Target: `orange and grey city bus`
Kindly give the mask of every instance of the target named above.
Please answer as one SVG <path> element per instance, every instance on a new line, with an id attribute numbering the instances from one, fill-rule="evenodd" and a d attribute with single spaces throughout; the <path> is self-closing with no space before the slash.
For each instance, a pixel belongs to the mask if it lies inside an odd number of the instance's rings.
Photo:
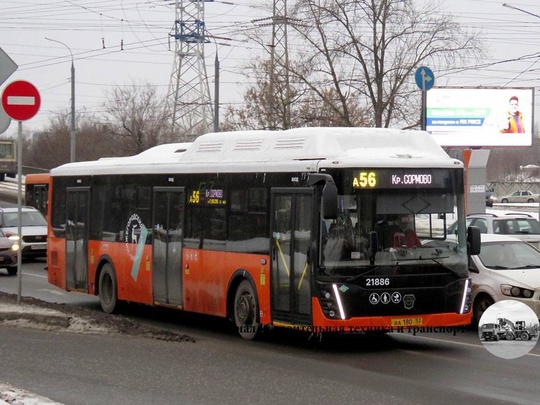
<path id="1" fill-rule="evenodd" d="M 27 174 L 24 181 L 25 185 L 25 205 L 34 207 L 40 211 L 45 216 L 47 216 L 48 194 L 50 177 L 49 173 L 36 173 L 32 174 Z"/>
<path id="2" fill-rule="evenodd" d="M 204 134 L 190 144 L 161 145 L 135 156 L 67 164 L 51 170 L 48 245 L 48 281 L 62 289 L 98 295 L 104 312 L 114 312 L 123 301 L 168 307 L 232 319 L 242 337 L 252 339 L 265 327 L 288 327 L 317 333 L 382 331 L 410 327 L 443 327 L 469 324 L 471 317 L 467 246 L 474 252 L 479 248 L 479 232 L 465 228 L 464 165 L 446 154 L 426 132 L 364 128 L 305 128 L 282 131 L 248 131 Z M 407 219 L 409 231 L 415 231 L 422 245 L 409 246 L 387 236 L 396 218 Z M 448 236 L 447 225 L 458 219 L 457 233 Z"/>

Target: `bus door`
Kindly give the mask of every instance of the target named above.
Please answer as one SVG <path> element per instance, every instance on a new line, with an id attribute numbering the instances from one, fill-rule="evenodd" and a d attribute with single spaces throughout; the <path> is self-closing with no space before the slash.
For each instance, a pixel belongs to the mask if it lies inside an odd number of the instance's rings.
<path id="1" fill-rule="evenodd" d="M 87 257 L 88 235 L 90 188 L 86 187 L 67 188 L 65 231 L 66 250 L 66 284 L 68 290 L 78 290 L 88 292 L 88 278 Z"/>
<path id="2" fill-rule="evenodd" d="M 281 321 L 298 325 L 311 325 L 311 268 L 309 260 L 309 249 L 312 240 L 313 204 L 313 189 L 272 189 L 272 230 L 271 241 L 272 245 L 271 266 L 272 270 L 271 283 L 273 317 L 274 321 Z"/>
<path id="3" fill-rule="evenodd" d="M 180 187 L 154 187 L 153 232 L 153 250 L 152 269 L 154 302 L 158 304 L 181 306 L 183 302 L 182 291 L 182 250 L 185 206 L 184 199 L 184 189 Z"/>
<path id="4" fill-rule="evenodd" d="M 40 211 L 46 218 L 47 214 L 48 187 L 46 184 L 45 184 L 34 184 L 26 186 L 26 204 L 34 207 Z"/>

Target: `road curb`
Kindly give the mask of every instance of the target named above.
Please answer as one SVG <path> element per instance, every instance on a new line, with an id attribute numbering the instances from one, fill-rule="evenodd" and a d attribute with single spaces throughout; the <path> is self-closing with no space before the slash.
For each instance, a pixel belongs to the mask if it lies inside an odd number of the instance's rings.
<path id="1" fill-rule="evenodd" d="M 35 322 L 57 327 L 66 328 L 70 326 L 71 317 L 67 315 L 45 314 L 19 313 L 4 312 L 0 312 L 0 322 L 6 322 L 13 321 L 26 320 L 30 322 Z"/>
<path id="2" fill-rule="evenodd" d="M 26 305 L 6 304 L 0 304 L 0 323 L 7 323 L 17 321 L 24 321 L 49 325 L 54 327 L 65 328 L 69 327 L 71 322 L 72 316 L 58 311 Z"/>

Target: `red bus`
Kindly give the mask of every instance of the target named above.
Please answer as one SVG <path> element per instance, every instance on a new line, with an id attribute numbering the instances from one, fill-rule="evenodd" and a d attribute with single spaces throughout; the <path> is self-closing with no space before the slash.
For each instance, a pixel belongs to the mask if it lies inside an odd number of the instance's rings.
<path id="1" fill-rule="evenodd" d="M 190 144 L 161 145 L 135 156 L 67 164 L 51 170 L 48 245 L 48 281 L 62 289 L 99 295 L 102 309 L 112 314 L 122 301 L 174 308 L 232 319 L 242 337 L 252 339 L 264 327 L 289 327 L 317 333 L 332 332 L 361 332 L 408 327 L 443 327 L 470 324 L 471 317 L 467 241 L 473 253 L 479 249 L 479 230 L 465 228 L 464 164 L 448 156 L 426 132 L 364 128 L 303 128 L 284 131 L 251 131 L 205 134 Z M 396 218 L 406 219 L 410 231 L 415 231 L 423 246 L 394 245 L 396 239 L 387 237 Z M 448 236 L 446 227 L 458 219 L 457 233 Z"/>
<path id="2" fill-rule="evenodd" d="M 34 174 L 27 174 L 25 177 L 25 205 L 33 207 L 37 209 L 47 218 L 48 194 L 50 177 L 49 173 L 36 173 Z"/>

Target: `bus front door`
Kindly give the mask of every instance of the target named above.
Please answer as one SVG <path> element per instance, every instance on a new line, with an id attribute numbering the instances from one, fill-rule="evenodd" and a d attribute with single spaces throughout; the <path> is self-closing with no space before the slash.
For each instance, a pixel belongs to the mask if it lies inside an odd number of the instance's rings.
<path id="1" fill-rule="evenodd" d="M 296 325 L 304 325 L 309 326 L 311 322 L 311 267 L 309 261 L 309 247 L 311 246 L 313 213 L 313 191 L 309 189 L 276 189 L 272 190 L 272 253 L 271 257 L 272 263 L 271 289 L 272 293 L 272 314 L 273 320 Z"/>
<path id="2" fill-rule="evenodd" d="M 184 217 L 184 189 L 179 187 L 155 187 L 154 192 L 153 233 L 153 248 L 152 271 L 154 303 L 158 304 L 179 306 L 183 305 L 182 286 L 182 252 Z"/>
<path id="3" fill-rule="evenodd" d="M 87 255 L 88 237 L 89 205 L 90 191 L 88 187 L 80 188 L 67 188 L 65 232 L 66 238 L 66 285 L 68 290 L 75 290 L 88 292 L 88 280 Z"/>

